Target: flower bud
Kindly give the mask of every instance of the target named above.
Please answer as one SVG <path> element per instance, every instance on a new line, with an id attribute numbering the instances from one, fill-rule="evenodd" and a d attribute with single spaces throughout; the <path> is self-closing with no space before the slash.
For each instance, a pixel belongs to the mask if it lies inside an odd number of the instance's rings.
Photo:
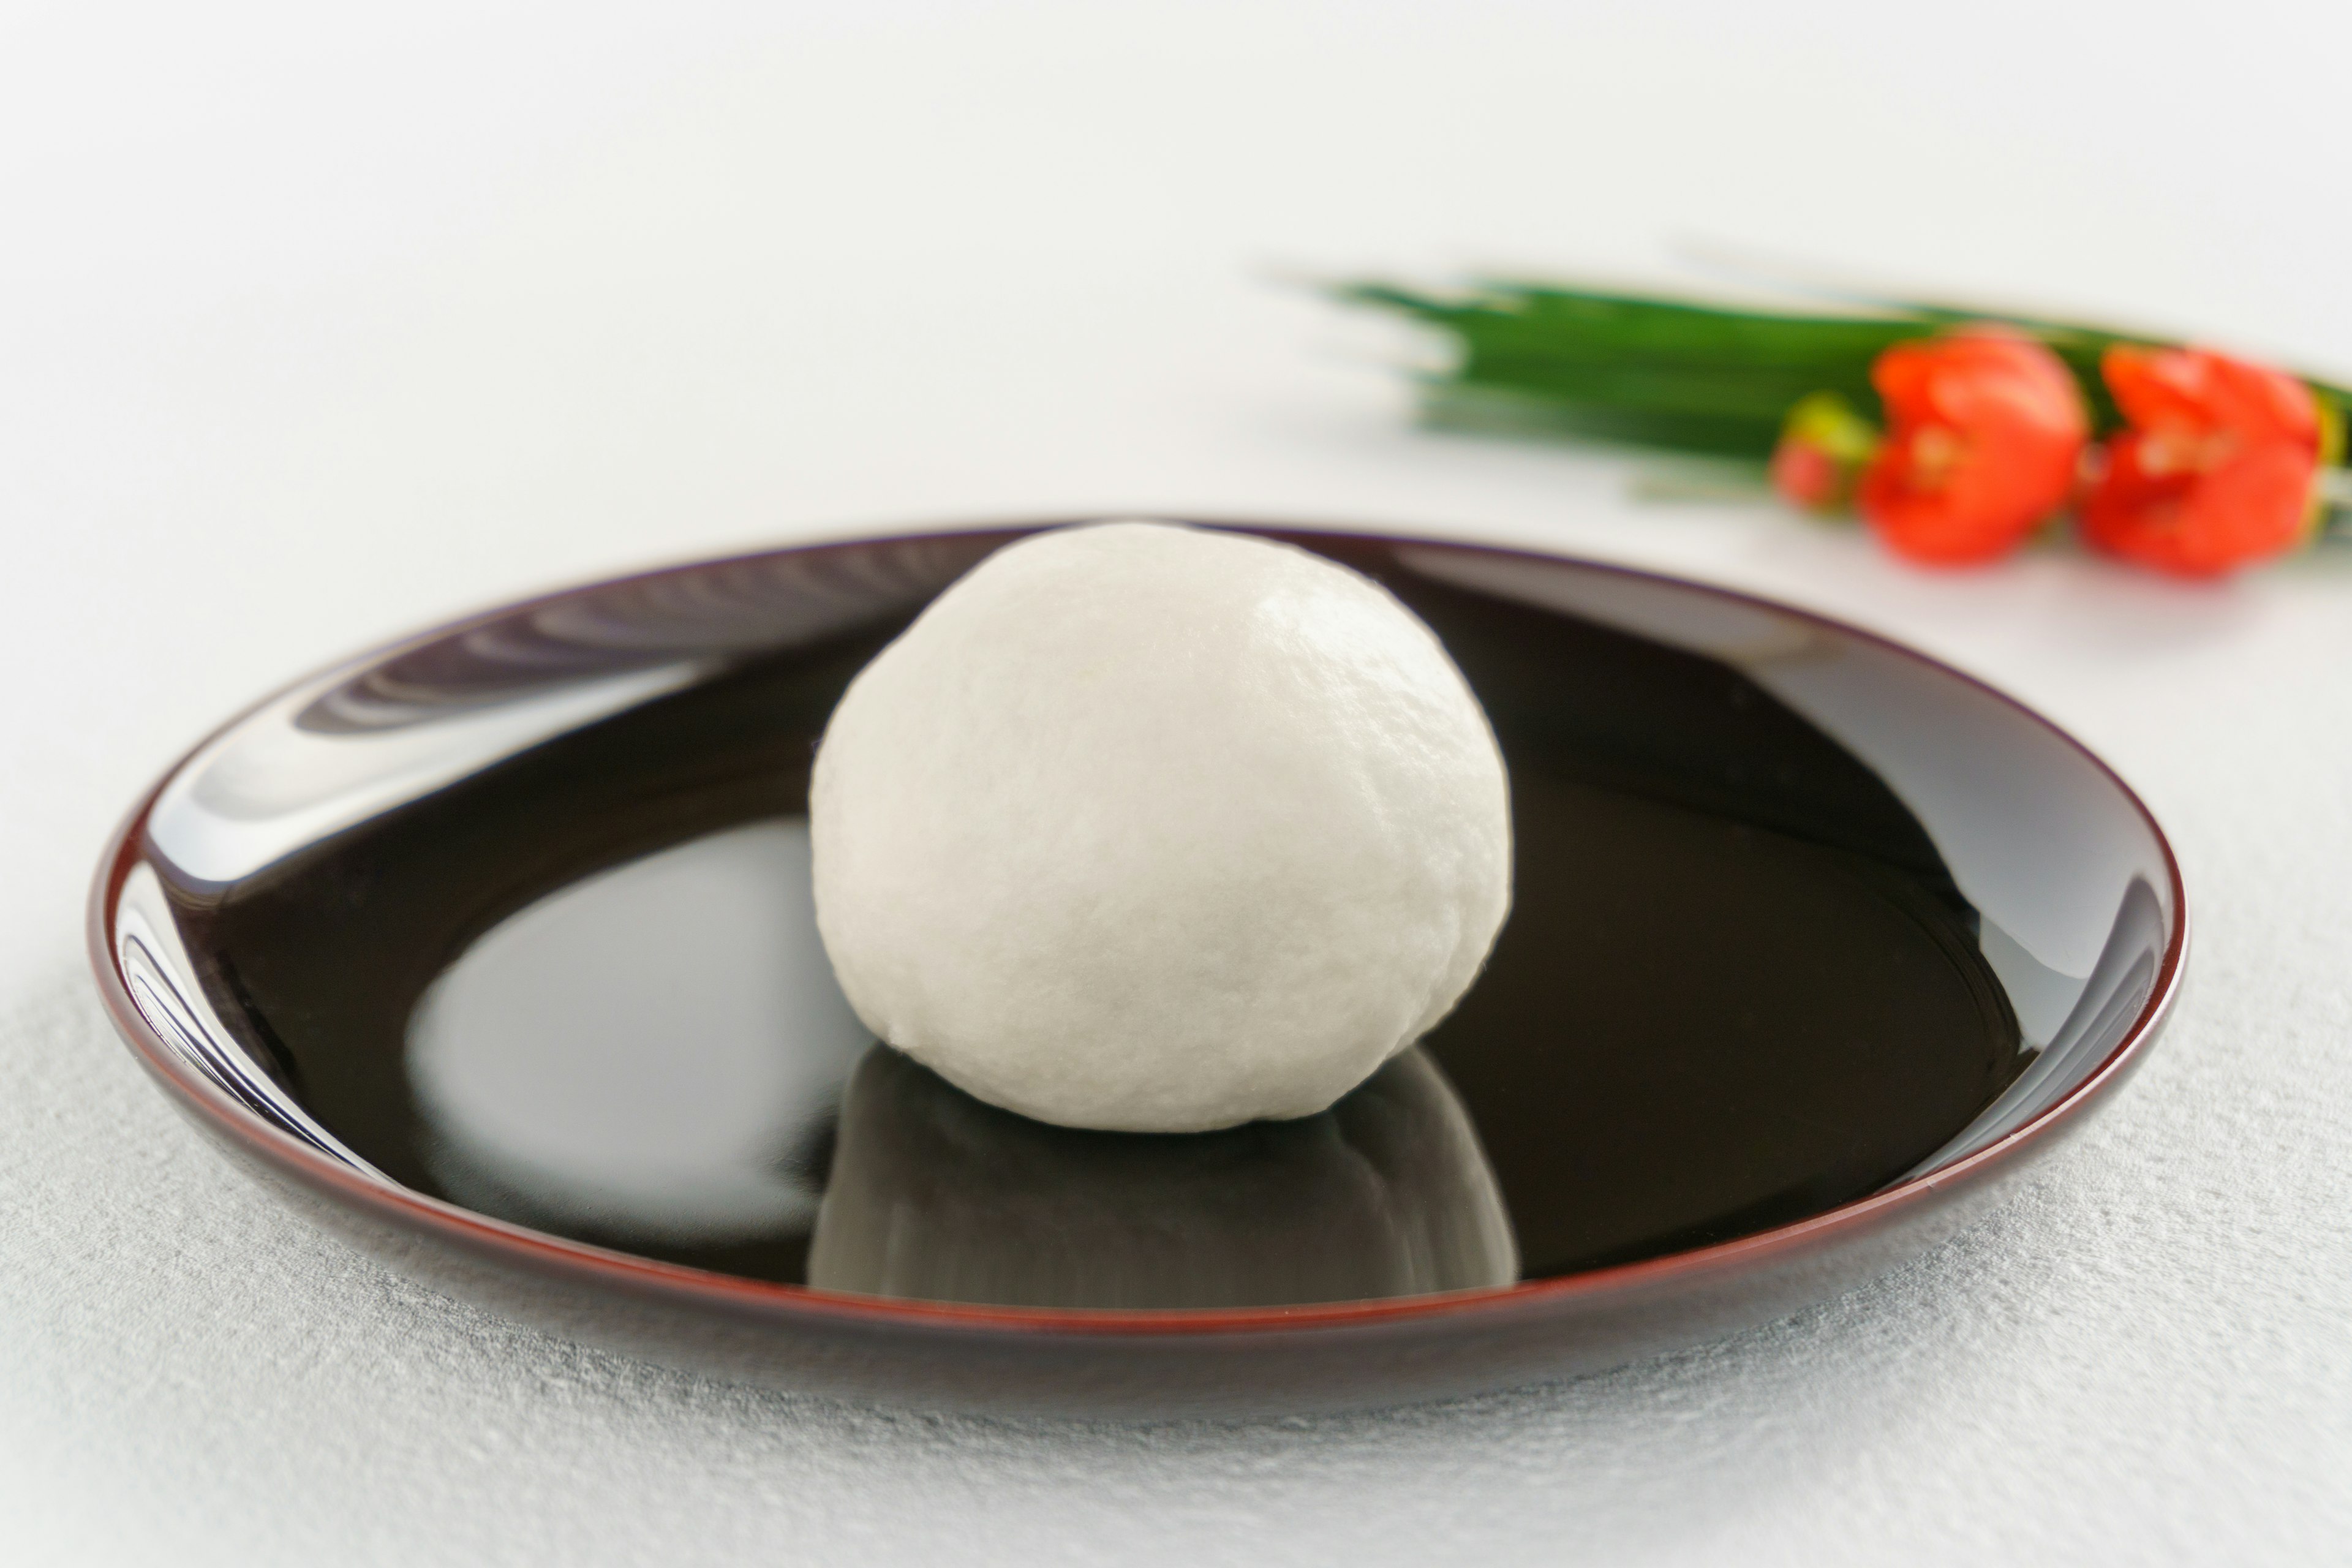
<path id="1" fill-rule="evenodd" d="M 1880 432 L 1836 393 L 1820 392 L 1802 398 L 1790 408 L 1770 463 L 1769 477 L 1774 489 L 1790 503 L 1818 511 L 1834 511 L 1851 503 L 1861 471 L 1879 448 Z"/>

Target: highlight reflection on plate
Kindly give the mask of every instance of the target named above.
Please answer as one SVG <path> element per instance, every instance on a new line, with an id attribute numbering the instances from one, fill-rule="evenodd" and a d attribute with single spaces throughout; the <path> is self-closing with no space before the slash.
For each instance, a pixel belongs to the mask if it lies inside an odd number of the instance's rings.
<path id="1" fill-rule="evenodd" d="M 442 1185 L 478 1209 L 549 1226 L 665 1241 L 730 1240 L 804 1230 L 814 1218 L 825 1179 L 806 1151 L 821 1143 L 849 1066 L 872 1040 L 838 990 L 815 931 L 805 821 L 760 823 L 698 838 L 557 890 L 504 921 L 471 946 L 427 991 L 410 1019 L 408 1064 L 420 1113 L 433 1132 L 425 1160 Z"/>
<path id="2" fill-rule="evenodd" d="M 1423 1046 L 1325 1117 L 1190 1141 L 1066 1133 L 979 1106 L 869 1040 L 834 987 L 808 908 L 804 793 L 812 744 L 847 679 L 936 592 L 1010 534 L 835 545 L 683 567 L 498 611 L 305 681 L 229 726 L 160 784 L 107 860 L 93 900 L 93 950 L 119 1024 L 184 1110 L 309 1210 L 404 1267 L 539 1322 L 725 1373 L 925 1400 L 1126 1392 L 1148 1403 L 1352 1402 L 1620 1360 L 1788 1310 L 1903 1258 L 1948 1230 L 2136 1058 L 2177 984 L 2183 931 L 2177 873 L 2147 814 L 2098 763 L 2033 714 L 1916 655 L 1797 612 L 1635 573 L 1460 546 L 1293 536 L 1383 580 L 1438 631 L 1488 710 L 1511 770 L 1517 855 L 1515 910 L 1480 982 Z M 1362 1389 L 1364 1334 L 1409 1352 Z"/>

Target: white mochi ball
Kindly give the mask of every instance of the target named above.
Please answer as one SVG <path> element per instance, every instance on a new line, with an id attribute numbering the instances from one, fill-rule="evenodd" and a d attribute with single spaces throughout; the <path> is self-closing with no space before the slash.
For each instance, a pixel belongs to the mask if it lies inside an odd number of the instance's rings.
<path id="1" fill-rule="evenodd" d="M 815 759 L 811 802 L 816 921 L 846 997 L 877 1035 L 977 1097 L 1050 1123 L 1133 1131 L 1189 1131 L 1321 1111 L 1447 1014 L 1475 977 L 1509 907 L 1511 856 L 1507 773 L 1484 712 L 1432 631 L 1376 583 L 1305 550 L 1243 535 L 1149 522 L 1115 522 L 1042 533 L 1000 550 L 949 589 L 856 677 L 832 717 Z"/>

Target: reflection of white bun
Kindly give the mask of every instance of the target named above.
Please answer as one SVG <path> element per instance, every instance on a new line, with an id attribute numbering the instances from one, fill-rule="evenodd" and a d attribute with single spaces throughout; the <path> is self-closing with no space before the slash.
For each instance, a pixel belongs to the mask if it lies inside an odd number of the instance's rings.
<path id="1" fill-rule="evenodd" d="M 1140 1137 L 1055 1128 L 978 1103 L 898 1052 L 875 1046 L 854 1072 L 843 1100 L 835 1154 L 807 1255 L 807 1283 L 817 1289 L 908 1299 L 1056 1308 L 1234 1308 L 1376 1298 L 1511 1285 L 1519 1278 L 1516 1240 L 1496 1181 L 1465 1110 L 1426 1051 L 1406 1049 L 1322 1115 L 1187 1136 Z"/>
<path id="2" fill-rule="evenodd" d="M 812 806 L 817 922 L 847 997 L 876 1033 L 977 1097 L 1047 1121 L 1124 1131 L 1195 1131 L 1320 1111 L 1444 1016 L 1475 976 L 1508 908 L 1511 859 L 1507 777 L 1490 730 L 1466 684 L 1429 629 L 1371 581 L 1302 550 L 1254 538 L 1159 524 L 1115 523 L 1046 533 L 1006 547 L 950 588 L 855 679 L 832 718 L 814 764 Z"/>

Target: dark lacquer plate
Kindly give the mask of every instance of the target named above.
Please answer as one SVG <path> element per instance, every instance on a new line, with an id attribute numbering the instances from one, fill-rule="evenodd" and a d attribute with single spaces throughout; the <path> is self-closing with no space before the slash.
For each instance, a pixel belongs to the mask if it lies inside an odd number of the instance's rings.
<path id="1" fill-rule="evenodd" d="M 99 979 L 122 1033 L 183 1110 L 303 1209 L 403 1269 L 557 1331 L 732 1377 L 919 1404 L 1177 1412 L 1382 1403 L 1602 1366 L 1763 1321 L 1867 1279 L 1946 1236 L 2121 1078 L 2158 1027 L 2179 978 L 2186 921 L 2177 868 L 2157 825 L 2107 768 L 2043 720 L 1969 679 L 1868 634 L 1725 592 L 1596 564 L 1437 542 L 1286 535 L 1383 580 L 1441 634 L 1490 714 L 1510 766 L 1517 849 L 1515 909 L 1483 977 L 1432 1036 L 1324 1116 L 1189 1138 L 1073 1133 L 993 1110 L 872 1042 L 835 989 L 812 921 L 803 800 L 814 743 L 845 682 L 940 589 L 1021 530 L 844 543 L 699 563 L 552 595 L 370 654 L 265 700 L 172 771 L 130 817 L 97 878 L 90 931 Z"/>

